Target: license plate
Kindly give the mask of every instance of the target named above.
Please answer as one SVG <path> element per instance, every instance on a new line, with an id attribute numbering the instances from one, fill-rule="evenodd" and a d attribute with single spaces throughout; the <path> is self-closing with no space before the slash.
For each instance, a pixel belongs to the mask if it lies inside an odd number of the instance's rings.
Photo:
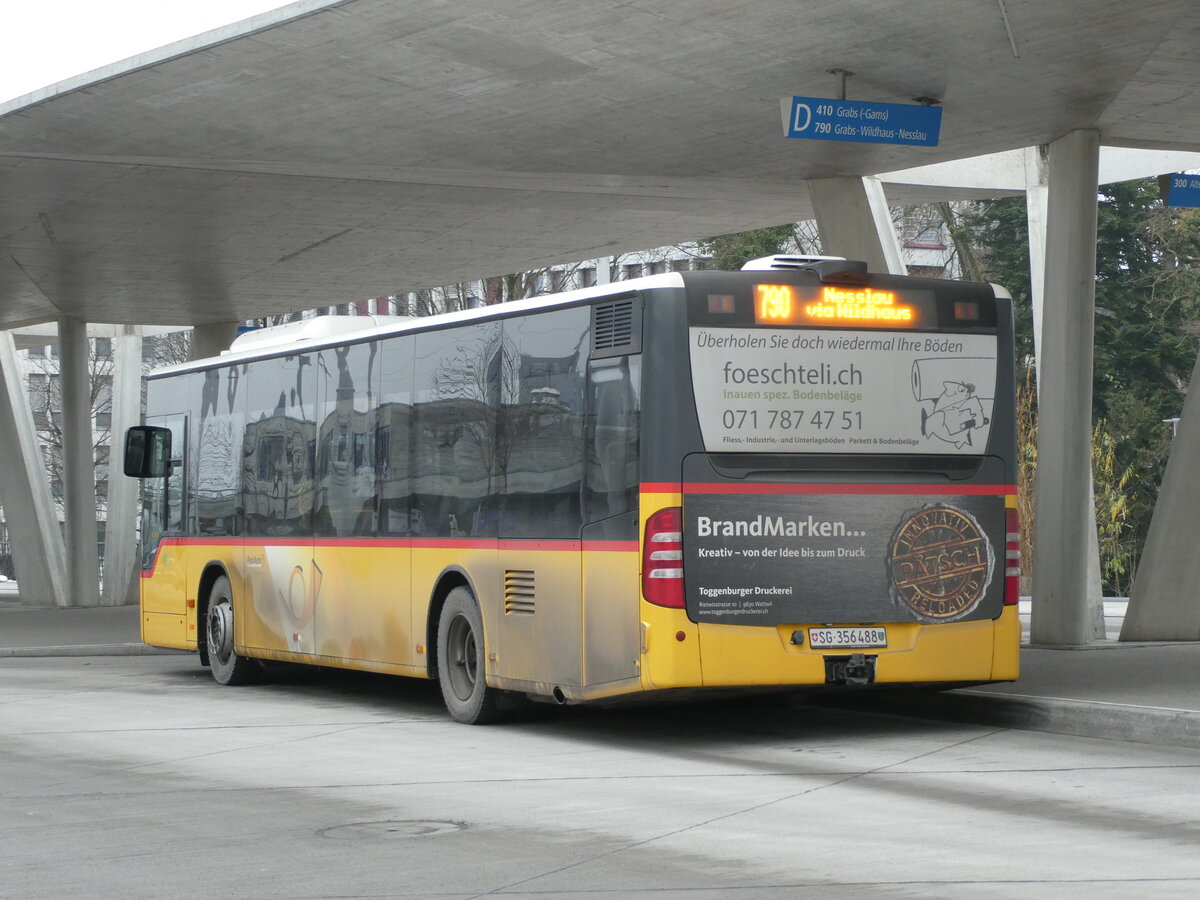
<path id="1" fill-rule="evenodd" d="M 887 646 L 886 629 L 882 627 L 815 627 L 809 629 L 809 643 L 814 649 L 831 648 L 883 648 Z"/>

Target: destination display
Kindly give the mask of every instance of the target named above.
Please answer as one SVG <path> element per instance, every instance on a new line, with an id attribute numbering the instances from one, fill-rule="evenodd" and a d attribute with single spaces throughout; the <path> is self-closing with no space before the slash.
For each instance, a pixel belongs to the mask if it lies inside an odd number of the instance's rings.
<path id="1" fill-rule="evenodd" d="M 707 327 L 690 328 L 691 367 L 696 406 L 706 451 L 719 453 L 786 452 L 951 454 L 978 455 L 986 453 L 995 396 L 997 339 L 994 335 Z"/>
<path id="2" fill-rule="evenodd" d="M 826 285 L 818 287 L 805 287 L 782 284 L 755 284 L 754 289 L 754 322 L 760 324 L 827 326 L 846 325 L 858 327 L 917 328 L 937 320 L 933 294 L 929 291 L 908 291 L 901 297 L 894 291 L 862 286 Z"/>
<path id="3" fill-rule="evenodd" d="M 821 489 L 835 493 L 803 493 L 809 486 L 782 486 L 724 493 L 720 484 L 707 493 L 703 485 L 684 490 L 684 562 L 687 609 L 693 621 L 748 625 L 924 622 L 948 622 L 997 617 L 1002 606 L 1003 580 L 997 575 L 996 547 L 1004 540 L 1004 505 L 1003 496 L 875 493 L 879 486 L 820 485 Z M 830 643 L 848 637 L 831 631 L 813 639 Z M 884 634 L 856 636 L 882 646 Z"/>

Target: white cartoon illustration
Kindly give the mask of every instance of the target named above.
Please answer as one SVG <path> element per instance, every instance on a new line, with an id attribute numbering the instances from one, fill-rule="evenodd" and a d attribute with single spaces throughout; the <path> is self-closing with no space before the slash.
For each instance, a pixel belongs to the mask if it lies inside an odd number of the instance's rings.
<path id="1" fill-rule="evenodd" d="M 986 444 L 992 397 L 980 396 L 978 382 L 972 378 L 979 371 L 979 364 L 993 361 L 973 358 L 917 359 L 913 366 L 913 390 L 915 398 L 920 401 L 921 433 L 924 437 L 949 443 L 958 448 Z"/>

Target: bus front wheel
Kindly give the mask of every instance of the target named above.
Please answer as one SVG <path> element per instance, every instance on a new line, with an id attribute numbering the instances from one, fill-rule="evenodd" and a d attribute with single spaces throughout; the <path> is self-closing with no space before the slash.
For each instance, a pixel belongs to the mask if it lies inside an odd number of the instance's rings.
<path id="1" fill-rule="evenodd" d="M 485 647 L 481 613 L 473 594 L 466 587 L 458 587 L 450 592 L 441 611 L 438 628 L 438 674 L 441 691 L 447 709 L 455 720 L 468 724 L 487 724 L 499 720 L 499 690 L 487 686 L 485 676 Z"/>
<path id="2" fill-rule="evenodd" d="M 214 583 L 210 592 L 206 615 L 206 639 L 208 660 L 213 676 L 218 683 L 225 685 L 237 685 L 253 681 L 258 671 L 254 660 L 239 655 L 234 648 L 234 621 L 231 586 L 228 577 L 222 576 Z"/>

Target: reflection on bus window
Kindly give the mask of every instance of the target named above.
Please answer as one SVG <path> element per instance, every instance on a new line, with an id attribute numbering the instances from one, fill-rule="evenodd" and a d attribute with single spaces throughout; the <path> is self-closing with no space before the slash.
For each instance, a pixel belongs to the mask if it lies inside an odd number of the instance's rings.
<path id="1" fill-rule="evenodd" d="M 246 365 L 249 371 L 244 375 L 247 394 L 247 421 L 243 442 L 245 459 L 243 466 L 242 505 L 247 535 L 286 536 L 311 536 L 314 495 L 312 450 L 315 445 L 315 411 L 312 358 L 308 355 L 295 355 L 276 359 L 258 360 Z"/>
<path id="2" fill-rule="evenodd" d="M 198 435 L 191 441 L 196 450 L 195 502 L 198 533 L 208 535 L 237 534 L 240 485 L 240 457 L 242 453 L 244 436 L 244 415 L 238 390 L 240 378 L 238 366 L 204 372 Z"/>
<path id="3" fill-rule="evenodd" d="M 505 475 L 500 526 L 502 538 L 552 538 L 578 535 L 582 522 L 580 499 L 583 463 L 582 453 L 587 342 L 590 334 L 590 314 L 586 308 L 561 310 L 535 318 L 506 320 L 502 420 L 498 433 Z"/>
<path id="4" fill-rule="evenodd" d="M 377 414 L 374 408 L 379 350 L 374 342 L 322 350 L 318 358 L 319 411 L 318 492 L 315 532 L 318 537 L 370 536 L 376 534 L 376 513 L 378 505 L 379 475 L 376 463 L 368 451 L 375 444 L 366 440 L 375 427 Z"/>
<path id="5" fill-rule="evenodd" d="M 588 521 L 596 521 L 628 511 L 636 507 L 638 500 L 638 460 L 640 429 L 640 356 L 599 360 L 592 364 L 589 373 L 589 407 L 586 444 Z"/>
<path id="6" fill-rule="evenodd" d="M 503 357 L 501 329 L 498 322 L 453 330 L 419 334 L 416 342 L 415 403 L 412 422 L 413 440 L 411 509 L 409 519 L 414 534 L 429 536 L 496 536 L 496 510 L 484 508 L 488 498 L 496 496 L 499 469 L 495 422 Z"/>

